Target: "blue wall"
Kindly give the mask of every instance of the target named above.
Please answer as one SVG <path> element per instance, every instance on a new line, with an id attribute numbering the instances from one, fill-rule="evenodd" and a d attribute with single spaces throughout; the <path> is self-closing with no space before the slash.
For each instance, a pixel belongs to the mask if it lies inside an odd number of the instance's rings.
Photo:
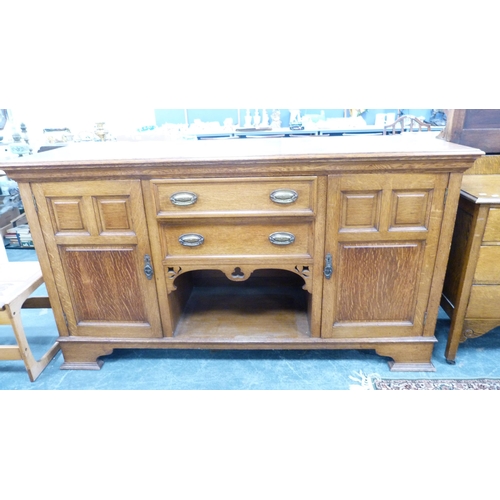
<path id="1" fill-rule="evenodd" d="M 177 124 L 186 124 L 186 111 L 188 118 L 189 125 L 193 123 L 195 119 L 199 119 L 205 122 L 218 122 L 221 126 L 226 118 L 233 118 L 233 123 L 238 124 L 238 109 L 155 109 L 156 126 L 160 126 L 166 123 Z M 346 110 L 342 109 L 301 109 L 301 115 L 312 114 L 320 114 L 323 110 L 326 118 L 333 118 L 344 117 Z M 368 126 L 375 124 L 375 116 L 379 113 L 397 113 L 399 109 L 368 109 L 362 115 Z M 400 109 L 404 114 L 408 114 L 416 116 L 424 116 L 425 119 L 429 119 L 432 111 L 431 109 Z M 280 109 L 280 116 L 283 127 L 289 127 L 289 122 L 290 114 L 288 109 Z M 246 113 L 246 109 L 239 109 L 240 125 L 243 126 Z M 267 109 L 268 116 L 271 116 L 272 109 Z M 252 116 L 255 110 L 251 109 Z M 258 113 L 263 114 L 260 108 Z"/>

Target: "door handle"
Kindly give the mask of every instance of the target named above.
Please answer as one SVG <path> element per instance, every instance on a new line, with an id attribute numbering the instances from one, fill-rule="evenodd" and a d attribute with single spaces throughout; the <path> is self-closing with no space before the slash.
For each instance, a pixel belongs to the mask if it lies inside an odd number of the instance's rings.
<path id="1" fill-rule="evenodd" d="M 333 273 L 332 257 L 330 253 L 328 253 L 325 258 L 325 260 L 324 275 L 326 279 L 330 279 Z"/>
<path id="2" fill-rule="evenodd" d="M 144 272 L 148 280 L 151 280 L 154 274 L 153 269 L 151 262 L 151 258 L 147 253 L 144 257 Z"/>

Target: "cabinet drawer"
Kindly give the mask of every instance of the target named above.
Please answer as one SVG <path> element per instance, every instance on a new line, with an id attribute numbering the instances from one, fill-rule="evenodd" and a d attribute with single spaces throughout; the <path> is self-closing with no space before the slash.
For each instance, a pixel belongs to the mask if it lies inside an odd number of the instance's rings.
<path id="1" fill-rule="evenodd" d="M 473 285 L 466 315 L 467 318 L 488 319 L 493 319 L 500 318 L 500 285 Z"/>
<path id="2" fill-rule="evenodd" d="M 480 248 L 478 260 L 474 277 L 474 283 L 479 283 L 500 284 L 500 246 L 492 245 L 490 246 L 481 246 Z"/>
<path id="3" fill-rule="evenodd" d="M 157 180 L 151 182 L 157 217 L 207 216 L 215 214 L 229 216 L 236 213 L 238 216 L 275 214 L 284 213 L 288 215 L 312 215 L 315 209 L 316 177 L 285 177 L 283 178 L 258 178 L 231 179 Z"/>
<path id="4" fill-rule="evenodd" d="M 309 222 L 286 222 L 280 223 L 275 221 L 260 223 L 246 223 L 242 221 L 234 222 L 223 222 L 207 224 L 192 222 L 184 223 L 162 224 L 162 236 L 165 256 L 190 256 L 194 257 L 215 256 L 298 256 L 308 257 L 312 256 L 313 234 L 313 225 Z"/>
<path id="5" fill-rule="evenodd" d="M 494 206 L 490 208 L 483 238 L 483 242 L 500 242 L 500 207 Z"/>

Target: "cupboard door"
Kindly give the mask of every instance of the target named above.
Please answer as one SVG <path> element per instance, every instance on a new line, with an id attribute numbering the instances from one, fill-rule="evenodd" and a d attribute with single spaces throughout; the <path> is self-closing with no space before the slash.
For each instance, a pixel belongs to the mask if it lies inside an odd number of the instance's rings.
<path id="1" fill-rule="evenodd" d="M 158 302 L 154 277 L 150 275 L 150 249 L 140 181 L 123 181 L 108 182 L 65 182 L 45 183 L 33 186 L 40 223 L 68 328 L 69 335 L 126 338 L 162 337 Z"/>
<path id="2" fill-rule="evenodd" d="M 448 180 L 448 174 L 358 174 L 341 176 L 329 176 L 325 254 L 332 266 L 332 276 L 324 280 L 322 336 L 333 338 L 384 338 L 422 335 L 436 254 L 444 205 L 444 195 Z"/>

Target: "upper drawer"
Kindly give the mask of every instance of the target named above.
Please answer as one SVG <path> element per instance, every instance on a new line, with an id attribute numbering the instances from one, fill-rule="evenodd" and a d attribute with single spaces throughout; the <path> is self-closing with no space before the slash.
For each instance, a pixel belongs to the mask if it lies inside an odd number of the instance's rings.
<path id="1" fill-rule="evenodd" d="M 250 178 L 228 179 L 153 180 L 151 186 L 157 217 L 210 216 L 216 215 L 225 216 L 237 215 L 241 217 L 246 215 L 251 216 L 283 214 L 289 215 L 313 215 L 315 211 L 317 177 L 309 177 Z"/>
<path id="2" fill-rule="evenodd" d="M 500 242 L 500 206 L 492 206 L 489 211 L 487 221 L 483 238 L 483 242 Z"/>

